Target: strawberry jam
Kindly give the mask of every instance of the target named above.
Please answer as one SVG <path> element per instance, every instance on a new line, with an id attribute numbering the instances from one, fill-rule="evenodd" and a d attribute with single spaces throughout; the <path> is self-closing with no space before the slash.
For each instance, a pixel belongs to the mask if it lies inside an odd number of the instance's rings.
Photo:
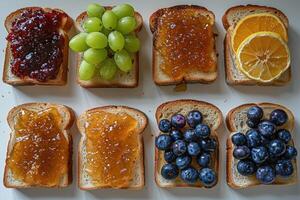
<path id="1" fill-rule="evenodd" d="M 51 79 L 55 79 L 59 71 L 60 66 L 63 61 L 63 49 L 65 41 L 63 36 L 59 32 L 59 27 L 65 14 L 56 11 L 46 12 L 41 9 L 35 10 L 27 10 L 23 11 L 19 18 L 16 18 L 12 25 L 10 32 L 7 37 L 7 39 L 10 43 L 10 47 L 12 54 L 11 72 L 20 78 L 30 77 L 39 81 L 44 82 Z"/>

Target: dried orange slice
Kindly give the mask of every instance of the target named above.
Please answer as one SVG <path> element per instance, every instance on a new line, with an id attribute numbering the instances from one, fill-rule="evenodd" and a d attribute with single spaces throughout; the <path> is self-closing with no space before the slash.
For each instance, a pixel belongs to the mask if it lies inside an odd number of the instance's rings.
<path id="1" fill-rule="evenodd" d="M 258 14 L 255 14 L 249 15 L 240 20 L 233 31 L 231 39 L 231 44 L 234 51 L 236 53 L 238 48 L 243 41 L 249 36 L 254 33 L 258 32 L 267 31 L 273 32 L 279 34 L 284 41 L 288 41 L 288 37 L 287 30 L 285 26 L 281 20 L 276 16 L 272 14 L 266 13 L 262 13 Z"/>
<path id="2" fill-rule="evenodd" d="M 259 32 L 251 35 L 244 40 L 241 44 L 237 51 L 237 67 L 247 76 L 252 79 L 263 82 L 269 82 L 277 78 L 290 67 L 290 54 L 289 49 L 285 41 L 278 34 L 271 32 Z"/>

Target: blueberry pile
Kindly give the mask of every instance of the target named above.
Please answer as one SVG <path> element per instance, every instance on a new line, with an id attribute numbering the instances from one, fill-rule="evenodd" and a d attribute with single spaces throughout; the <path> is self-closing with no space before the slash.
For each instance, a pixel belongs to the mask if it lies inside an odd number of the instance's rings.
<path id="1" fill-rule="evenodd" d="M 257 180 L 264 184 L 272 184 L 275 180 L 276 176 L 284 177 L 288 177 L 292 175 L 294 170 L 292 163 L 292 161 L 297 155 L 297 151 L 295 147 L 291 145 L 291 134 L 288 130 L 280 128 L 283 125 L 288 121 L 288 116 L 284 110 L 278 109 L 272 111 L 268 119 L 263 119 L 264 114 L 263 109 L 258 106 L 253 106 L 247 110 L 247 124 L 250 129 L 244 134 L 239 132 L 234 134 L 231 138 L 232 142 L 235 146 L 233 153 L 234 158 L 238 159 L 237 170 L 241 175 L 246 176 L 256 175 Z"/>
<path id="2" fill-rule="evenodd" d="M 181 180 L 188 184 L 194 184 L 199 180 L 205 187 L 212 187 L 217 182 L 217 176 L 215 171 L 210 168 L 212 163 L 212 154 L 216 149 L 218 144 L 216 140 L 210 137 L 211 132 L 210 127 L 202 123 L 203 119 L 202 113 L 197 110 L 194 110 L 189 112 L 186 117 L 180 114 L 174 114 L 171 118 L 171 120 L 163 119 L 159 122 L 159 130 L 163 133 L 156 137 L 155 142 L 156 148 L 161 151 L 164 151 L 164 157 L 166 164 L 161 169 L 161 174 L 165 179 L 170 180 L 174 179 L 180 175 Z M 192 162 L 197 164 L 199 167 L 192 166 Z"/>

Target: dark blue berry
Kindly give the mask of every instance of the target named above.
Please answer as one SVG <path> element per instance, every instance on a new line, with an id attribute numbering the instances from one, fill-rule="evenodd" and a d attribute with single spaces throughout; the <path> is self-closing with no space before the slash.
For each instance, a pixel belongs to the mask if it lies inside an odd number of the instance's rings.
<path id="1" fill-rule="evenodd" d="M 194 130 L 192 129 L 187 129 L 184 133 L 184 140 L 188 142 L 190 142 L 197 141 L 197 137 Z"/>
<path id="2" fill-rule="evenodd" d="M 174 151 L 165 151 L 164 153 L 164 157 L 165 161 L 169 163 L 173 163 L 176 159 L 177 156 L 172 152 Z"/>
<path id="3" fill-rule="evenodd" d="M 198 124 L 195 129 L 196 136 L 199 138 L 204 139 L 209 137 L 211 132 L 210 127 L 208 125 L 202 124 Z"/>
<path id="4" fill-rule="evenodd" d="M 197 125 L 201 123 L 203 119 L 202 113 L 196 110 L 192 110 L 194 111 L 189 112 L 187 116 L 187 123 L 191 128 L 195 128 L 196 126 Z"/>
<path id="5" fill-rule="evenodd" d="M 202 184 L 207 187 L 210 187 L 216 184 L 217 180 L 216 174 L 212 169 L 208 168 L 202 168 L 199 172 L 199 178 Z"/>
<path id="6" fill-rule="evenodd" d="M 250 128 L 257 128 L 257 127 L 259 123 L 259 121 L 252 121 L 248 119 L 246 122 L 247 126 Z"/>
<path id="7" fill-rule="evenodd" d="M 256 172 L 256 177 L 261 183 L 266 184 L 270 184 L 274 182 L 275 180 L 276 175 L 275 171 L 272 167 L 268 166 L 261 166 L 263 167 L 259 167 Z"/>
<path id="8" fill-rule="evenodd" d="M 236 133 L 231 136 L 231 140 L 234 145 L 238 146 L 245 145 L 247 141 L 247 140 L 246 136 L 242 133 L 238 132 L 239 133 Z"/>
<path id="9" fill-rule="evenodd" d="M 270 139 L 265 137 L 261 135 L 260 138 L 261 136 L 261 144 L 265 146 L 267 146 L 269 144 L 270 140 Z"/>
<path id="10" fill-rule="evenodd" d="M 161 169 L 161 173 L 162 177 L 163 177 L 168 180 L 170 180 L 174 179 L 178 176 L 179 172 L 179 171 L 176 165 L 175 164 L 171 164 L 170 163 L 163 165 L 163 167 Z"/>
<path id="11" fill-rule="evenodd" d="M 182 134 L 180 130 L 171 130 L 170 135 L 174 141 L 181 139 L 183 139 L 183 138 Z"/>
<path id="12" fill-rule="evenodd" d="M 209 166 L 211 162 L 211 155 L 208 153 L 204 152 L 197 156 L 197 163 L 198 163 L 200 167 L 204 168 L 209 167 Z"/>
<path id="13" fill-rule="evenodd" d="M 217 141 L 215 139 L 211 138 L 209 139 L 205 139 L 200 141 L 200 143 L 201 149 L 207 152 L 214 152 L 216 150 L 217 146 Z"/>
<path id="14" fill-rule="evenodd" d="M 176 160 L 176 165 L 179 169 L 183 169 L 188 167 L 191 163 L 192 160 L 190 156 L 179 156 L 181 157 L 177 157 Z"/>
<path id="15" fill-rule="evenodd" d="M 189 155 L 193 156 L 197 156 L 201 151 L 201 149 L 198 143 L 194 142 L 192 142 L 188 144 L 187 150 Z"/>
<path id="16" fill-rule="evenodd" d="M 269 155 L 267 150 L 268 149 L 263 146 L 259 146 L 259 147 L 252 148 L 251 151 L 251 157 L 254 162 L 258 164 L 260 164 L 264 162 L 268 159 Z"/>
<path id="17" fill-rule="evenodd" d="M 246 134 L 247 142 L 247 146 L 251 148 L 254 147 L 259 146 L 261 143 L 261 137 L 258 131 L 254 129 L 249 129 L 251 130 L 248 130 Z"/>
<path id="18" fill-rule="evenodd" d="M 172 145 L 172 150 L 175 155 L 178 156 L 184 155 L 187 151 L 187 147 L 185 142 L 182 140 L 179 140 L 175 141 Z"/>
<path id="19" fill-rule="evenodd" d="M 284 129 L 281 129 L 277 131 L 278 140 L 279 139 L 283 141 L 283 142 L 287 144 L 291 139 L 291 134 L 288 130 Z"/>
<path id="20" fill-rule="evenodd" d="M 280 140 L 276 139 L 269 142 L 268 147 L 269 153 L 277 157 L 278 157 L 284 154 L 286 150 L 286 146 L 285 143 Z"/>
<path id="21" fill-rule="evenodd" d="M 274 136 L 276 132 L 276 125 L 273 123 L 269 121 L 263 121 L 259 123 L 258 128 L 259 131 L 261 135 L 267 138 L 270 138 Z"/>
<path id="22" fill-rule="evenodd" d="M 275 109 L 277 110 L 273 110 L 270 115 L 270 121 L 274 123 L 275 125 L 280 126 L 281 126 L 287 122 L 288 118 L 288 116 L 284 110 L 280 109 Z"/>
<path id="23" fill-rule="evenodd" d="M 257 122 L 258 122 L 262 119 L 263 115 L 263 109 L 258 106 L 252 106 L 254 107 L 250 107 L 247 112 L 247 118 L 252 121 Z"/>
<path id="24" fill-rule="evenodd" d="M 186 121 L 185 117 L 181 114 L 176 114 L 172 116 L 171 119 L 171 123 L 174 128 L 179 129 L 183 128 L 185 126 L 186 122 Z"/>
<path id="25" fill-rule="evenodd" d="M 284 177 L 288 177 L 292 175 L 294 171 L 294 168 L 292 162 L 289 160 L 278 160 L 275 166 L 276 175 L 278 175 Z"/>
<path id="26" fill-rule="evenodd" d="M 157 138 L 156 136 L 155 143 L 156 147 L 160 150 L 166 150 L 170 148 L 172 144 L 173 141 L 171 137 L 167 134 L 160 134 Z"/>
<path id="27" fill-rule="evenodd" d="M 159 123 L 159 130 L 165 133 L 169 132 L 171 129 L 171 122 L 170 121 L 166 119 L 162 119 Z"/>
<path id="28" fill-rule="evenodd" d="M 297 154 L 297 149 L 293 146 L 291 146 L 287 145 L 286 147 L 286 151 L 283 156 L 285 159 L 289 159 L 290 160 L 296 158 Z"/>
<path id="29" fill-rule="evenodd" d="M 196 182 L 198 178 L 198 173 L 196 169 L 192 167 L 188 167 L 188 168 L 182 170 L 180 176 L 183 181 L 189 184 L 192 184 Z"/>
<path id="30" fill-rule="evenodd" d="M 240 160 L 239 162 L 238 160 L 237 166 L 237 170 L 239 173 L 240 174 L 244 176 L 249 176 L 255 173 L 255 168 L 256 168 L 254 163 L 252 161 L 248 160 Z"/>
<path id="31" fill-rule="evenodd" d="M 250 155 L 250 150 L 247 146 L 243 145 L 244 146 L 238 146 L 234 148 L 233 155 L 235 158 L 240 160 L 243 159 L 248 158 Z"/>

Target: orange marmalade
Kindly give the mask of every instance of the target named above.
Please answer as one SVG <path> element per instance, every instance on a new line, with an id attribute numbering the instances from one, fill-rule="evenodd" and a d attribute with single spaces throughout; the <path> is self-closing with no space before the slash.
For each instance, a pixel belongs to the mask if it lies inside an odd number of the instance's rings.
<path id="1" fill-rule="evenodd" d="M 190 9 L 173 9 L 165 12 L 158 21 L 157 35 L 161 36 L 158 42 L 154 44 L 156 48 L 164 59 L 160 64 L 162 71 L 168 76 L 178 80 L 185 76 L 189 72 L 196 71 L 205 72 L 205 73 L 214 71 L 216 67 L 212 52 L 214 52 L 214 42 L 213 23 L 208 16 L 196 13 Z"/>
<path id="2" fill-rule="evenodd" d="M 94 183 L 104 186 L 119 187 L 128 185 L 134 176 L 135 164 L 140 153 L 140 147 L 138 138 L 138 133 L 135 131 L 138 123 L 134 118 L 127 114 L 121 113 L 116 114 L 103 111 L 99 111 L 88 114 L 87 121 L 85 127 L 87 139 L 86 144 L 87 173 L 91 176 Z"/>
<path id="3" fill-rule="evenodd" d="M 8 166 L 11 170 L 14 178 L 19 179 L 28 184 L 35 185 L 45 185 L 50 186 L 57 185 L 62 177 L 68 170 L 69 149 L 69 145 L 67 140 L 60 128 L 62 119 L 57 109 L 55 108 L 49 108 L 40 112 L 36 112 L 25 109 L 20 110 L 16 117 L 14 118 L 15 122 L 14 127 L 16 136 L 15 140 L 16 142 L 7 160 Z"/>

